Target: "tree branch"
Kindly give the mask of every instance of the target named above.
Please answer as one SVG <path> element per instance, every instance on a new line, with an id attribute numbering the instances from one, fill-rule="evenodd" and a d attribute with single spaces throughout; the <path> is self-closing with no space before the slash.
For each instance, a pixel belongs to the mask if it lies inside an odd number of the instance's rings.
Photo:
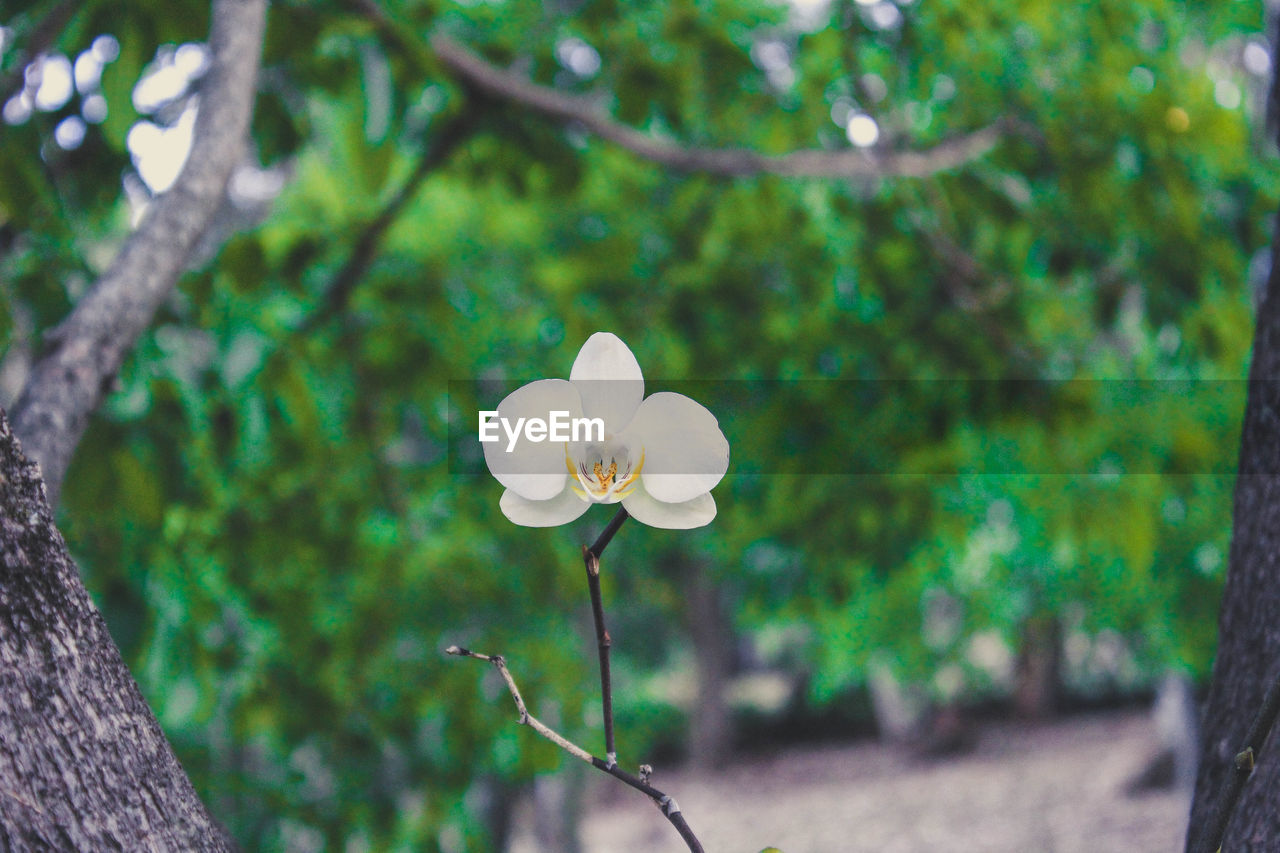
<path id="1" fill-rule="evenodd" d="M 416 37 L 388 15 L 375 0 L 347 0 L 354 10 L 371 22 L 385 39 L 422 71 L 433 66 L 433 56 L 465 84 L 489 96 L 510 101 L 554 119 L 572 123 L 643 158 L 679 171 L 739 176 L 767 173 L 790 177 L 924 177 L 960 166 L 985 155 L 1009 132 L 1035 137 L 1037 132 L 1011 117 L 1002 118 L 982 129 L 954 137 L 924 151 L 802 150 L 780 155 L 768 155 L 746 149 L 717 149 L 685 146 L 657 138 L 616 121 L 605 113 L 593 98 L 567 93 L 531 82 L 519 73 L 499 68 L 463 44 L 438 31 L 429 38 L 430 52 L 423 49 Z"/>
<path id="2" fill-rule="evenodd" d="M 591 98 L 566 93 L 530 81 L 519 74 L 495 66 L 464 45 L 443 34 L 434 33 L 429 43 L 439 60 L 465 82 L 490 95 L 516 103 L 555 119 L 576 123 L 592 133 L 643 158 L 679 171 L 738 176 L 766 173 L 790 177 L 924 177 L 962 165 L 985 155 L 1016 125 L 1010 119 L 1000 119 L 984 128 L 949 139 L 924 151 L 801 150 L 779 155 L 768 155 L 746 149 L 721 149 L 689 147 L 655 137 L 613 120 Z M 372 2 L 363 2 L 367 15 Z"/>
<path id="3" fill-rule="evenodd" d="M 382 239 L 429 175 L 447 161 L 454 151 L 471 136 L 477 124 L 477 117 L 472 111 L 464 110 L 448 120 L 430 139 L 410 176 L 385 206 L 362 230 L 347 260 L 326 286 L 321 304 L 299 329 L 303 333 L 313 330 L 326 321 L 344 310 L 356 286 L 364 276 L 377 255 Z"/>
<path id="4" fill-rule="evenodd" d="M 41 466 L 51 504 L 55 504 L 68 464 L 92 414 L 124 359 L 178 279 L 191 250 L 208 225 L 222 197 L 229 175 L 239 162 L 250 119 L 265 22 L 266 0 L 213 0 L 210 33 L 211 69 L 201 91 L 193 145 L 183 171 L 172 188 L 154 201 L 139 227 L 127 240 L 112 264 L 63 322 L 45 336 L 50 348 L 36 363 L 13 409 L 13 429 L 23 443 L 26 454 Z"/>
<path id="5" fill-rule="evenodd" d="M 519 715 L 519 724 L 527 725 L 571 755 L 614 777 L 649 796 L 679 833 L 692 853 L 703 853 L 703 847 L 686 822 L 678 805 L 673 798 L 650 785 L 647 780 L 651 769 L 646 764 L 642 769 L 643 777 L 630 774 L 622 770 L 613 762 L 596 757 L 564 737 L 530 714 L 503 657 L 499 655 L 485 655 L 454 645 L 444 650 L 446 654 L 473 658 L 492 663 L 503 679 L 516 705 Z"/>

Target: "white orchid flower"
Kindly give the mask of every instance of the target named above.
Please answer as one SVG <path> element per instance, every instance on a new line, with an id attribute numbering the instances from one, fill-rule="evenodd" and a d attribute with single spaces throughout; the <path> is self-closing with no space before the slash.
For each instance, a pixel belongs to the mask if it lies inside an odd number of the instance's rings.
<path id="1" fill-rule="evenodd" d="M 578 353 L 568 380 L 548 379 L 528 383 L 507 396 L 498 406 L 496 420 L 508 431 L 502 440 L 484 440 L 482 445 L 489 470 L 505 488 L 499 508 L 514 523 L 534 527 L 556 526 L 576 520 L 593 504 L 620 504 L 641 523 L 660 528 L 687 529 L 707 525 L 716 515 L 716 505 L 710 493 L 727 471 L 730 446 L 710 411 L 685 395 L 663 392 L 644 398 L 643 376 L 637 360 L 625 343 L 611 333 L 598 332 L 590 337 Z M 510 425 L 540 419 L 545 424 L 557 415 L 561 424 L 584 419 L 598 429 L 583 428 L 566 441 L 550 440 L 546 430 L 512 430 Z"/>

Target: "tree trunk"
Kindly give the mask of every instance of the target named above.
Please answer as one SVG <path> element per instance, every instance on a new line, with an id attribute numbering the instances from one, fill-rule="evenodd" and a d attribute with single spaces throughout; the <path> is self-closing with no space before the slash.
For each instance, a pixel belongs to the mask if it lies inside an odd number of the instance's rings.
<path id="1" fill-rule="evenodd" d="M 1233 757 L 1240 749 L 1269 684 L 1280 675 L 1280 397 L 1280 249 L 1280 233 L 1273 234 L 1271 270 L 1258 312 L 1234 502 L 1234 522 L 1228 572 L 1219 617 L 1219 638 L 1210 691 L 1204 709 L 1199 767 L 1186 847 L 1193 851 L 1233 767 Z M 1221 849 L 1234 851 L 1276 849 L 1280 844 L 1280 744 L 1275 737 L 1259 754 L 1257 766 L 1242 792 Z"/>
<path id="2" fill-rule="evenodd" d="M 1057 618 L 1049 612 L 1040 612 L 1029 617 L 1022 627 L 1021 640 L 1015 671 L 1014 703 L 1015 711 L 1021 718 L 1039 720 L 1050 718 L 1057 709 L 1060 689 L 1061 630 Z"/>
<path id="3" fill-rule="evenodd" d="M 1188 839 L 1195 838 L 1220 795 L 1235 753 L 1239 750 L 1268 685 L 1280 672 L 1280 476 L 1280 380 L 1280 294 L 1279 265 L 1274 262 L 1257 323 L 1234 502 L 1234 524 L 1228 575 L 1220 610 L 1218 648 L 1204 716 L 1199 768 Z M 1261 753 L 1256 769 L 1244 789 L 1225 840 L 1224 850 L 1263 849 L 1255 845 L 1280 843 L 1280 811 L 1274 806 L 1280 795 L 1280 755 L 1274 743 Z"/>
<path id="4" fill-rule="evenodd" d="M 688 602 L 689 627 L 693 643 L 697 677 L 697 692 L 690 722 L 689 760 L 693 766 L 708 769 L 720 767 L 728 760 L 732 745 L 732 721 L 725 691 L 733 663 L 732 631 L 721 598 L 721 590 L 710 575 L 710 567 L 702 559 L 689 563 Z"/>
<path id="5" fill-rule="evenodd" d="M 0 410 L 0 850 L 230 850 L 235 846 L 202 805 L 125 665 L 86 589 L 53 520 L 39 471 L 23 454 Z"/>

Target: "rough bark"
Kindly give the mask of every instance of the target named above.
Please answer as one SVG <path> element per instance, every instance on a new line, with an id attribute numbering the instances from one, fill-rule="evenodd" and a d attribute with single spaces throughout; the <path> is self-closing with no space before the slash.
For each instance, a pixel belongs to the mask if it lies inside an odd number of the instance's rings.
<path id="1" fill-rule="evenodd" d="M 202 805 L 126 667 L 86 589 L 54 523 L 38 468 L 24 457 L 4 414 L 0 409 L 0 850 L 229 850 L 235 847 Z"/>
<path id="2" fill-rule="evenodd" d="M 13 409 L 13 429 L 23 442 L 27 455 L 41 466 L 51 504 L 55 505 L 68 464 L 93 412 L 118 371 L 123 360 L 175 284 L 191 252 L 216 211 L 233 168 L 239 163 L 249 123 L 265 21 L 266 0 L 213 0 L 210 36 L 211 68 L 202 84 L 193 144 L 187 163 L 174 186 L 153 202 L 138 229 L 129 238 L 112 264 L 61 325 L 46 335 L 48 350 L 39 357 Z"/>
<path id="3" fill-rule="evenodd" d="M 1188 832 L 1187 850 L 1194 850 L 1221 798 L 1237 752 L 1242 750 L 1249 727 L 1270 684 L 1280 675 L 1280 337 L 1280 234 L 1278 230 L 1272 242 L 1272 267 L 1258 313 L 1234 500 L 1233 536 L 1229 556 L 1229 567 L 1219 617 L 1219 638 L 1210 691 L 1204 709 L 1198 776 Z M 1235 808 L 1222 849 L 1233 851 L 1280 849 L 1280 750 L 1274 736 L 1258 755 L 1258 763 Z"/>

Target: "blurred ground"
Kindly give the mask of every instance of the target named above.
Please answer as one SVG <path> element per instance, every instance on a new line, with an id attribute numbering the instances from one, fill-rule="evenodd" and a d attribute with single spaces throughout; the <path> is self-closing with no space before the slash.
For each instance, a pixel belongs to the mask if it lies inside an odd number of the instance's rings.
<path id="1" fill-rule="evenodd" d="M 653 784 L 675 796 L 709 853 L 754 853 L 771 844 L 788 853 L 963 851 L 1035 853 L 1092 853 L 1181 850 L 1189 801 L 1182 793 L 1158 792 L 1130 798 L 1124 794 L 1125 782 L 1139 770 L 1155 749 L 1149 715 L 1112 713 L 1038 725 L 1007 723 L 985 725 L 975 751 L 960 757 L 926 762 L 905 756 L 900 750 L 872 743 L 797 750 L 741 761 L 716 774 L 657 773 Z M 588 853 L 641 853 L 686 850 L 673 829 L 644 798 L 604 778 L 592 778 L 584 838 Z M 524 837 L 512 847 L 520 853 L 537 849 Z"/>

